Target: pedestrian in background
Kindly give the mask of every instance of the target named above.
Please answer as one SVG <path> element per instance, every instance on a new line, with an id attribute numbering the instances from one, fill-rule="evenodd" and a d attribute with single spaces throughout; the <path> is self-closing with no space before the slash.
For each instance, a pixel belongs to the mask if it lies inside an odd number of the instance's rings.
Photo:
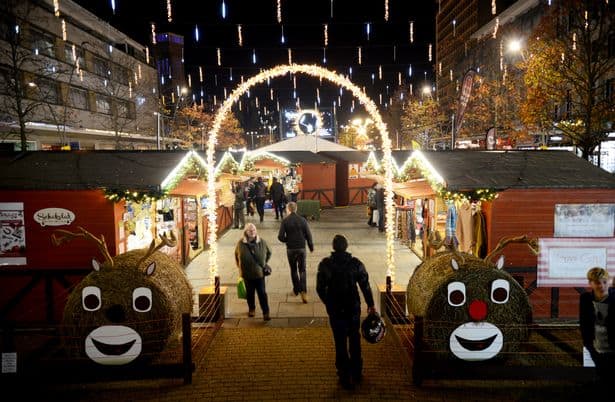
<path id="1" fill-rule="evenodd" d="M 376 203 L 376 187 L 377 183 L 375 181 L 370 188 L 367 193 L 367 197 L 368 219 L 368 225 L 370 226 L 374 226 L 378 225 L 375 223 L 373 219 L 374 215 L 374 209 L 375 211 L 377 206 Z"/>
<path id="2" fill-rule="evenodd" d="M 298 205 L 294 202 L 289 202 L 287 206 L 288 210 L 288 215 L 281 223 L 277 239 L 286 244 L 288 261 L 290 266 L 290 270 L 293 289 L 292 291 L 295 296 L 300 294 L 304 304 L 308 302 L 307 295 L 306 253 L 306 243 L 312 253 L 314 249 L 311 233 L 306 219 L 296 213 Z"/>
<path id="3" fill-rule="evenodd" d="M 254 177 L 251 177 L 249 180 L 245 189 L 246 205 L 246 211 L 247 215 L 252 216 L 254 216 L 255 205 L 254 204 L 255 192 L 255 188 Z"/>
<path id="4" fill-rule="evenodd" d="M 263 181 L 263 178 L 259 176 L 254 186 L 254 200 L 259 217 L 261 223 L 264 219 L 264 206 L 266 198 L 267 193 L 267 189 L 266 185 Z"/>
<path id="5" fill-rule="evenodd" d="M 269 190 L 269 195 L 272 202 L 275 213 L 275 220 L 283 219 L 284 215 L 284 186 L 280 183 L 276 177 L 272 178 L 272 183 Z"/>
<path id="6" fill-rule="evenodd" d="M 347 239 L 342 235 L 334 235 L 332 244 L 333 250 L 330 256 L 323 259 L 318 268 L 316 291 L 326 308 L 334 339 L 336 354 L 335 364 L 340 381 L 344 388 L 351 389 L 362 380 L 362 368 L 363 364 L 361 354 L 360 335 L 359 331 L 361 304 L 357 286 L 361 289 L 368 308 L 368 314 L 376 313 L 373 296 L 369 282 L 369 276 L 363 263 L 346 251 L 348 246 Z"/>
<path id="7" fill-rule="evenodd" d="M 245 221 L 245 216 L 244 212 L 246 203 L 245 194 L 242 184 L 236 184 L 234 191 L 234 195 L 235 197 L 233 206 L 234 212 L 234 223 L 233 228 L 238 229 L 244 229 Z"/>
<path id="8" fill-rule="evenodd" d="M 580 297 L 579 314 L 580 328 L 584 347 L 587 348 L 595 364 L 598 381 L 606 385 L 608 381 L 615 379 L 615 289 L 608 287 L 609 274 L 605 268 L 593 267 L 587 273 L 587 277 L 591 291 L 583 293 Z"/>
<path id="9" fill-rule="evenodd" d="M 248 223 L 245 228 L 242 239 L 237 244 L 235 250 L 235 260 L 246 285 L 247 296 L 246 298 L 249 310 L 247 315 L 254 318 L 255 312 L 255 291 L 258 296 L 260 306 L 262 310 L 264 321 L 270 321 L 270 314 L 265 284 L 265 276 L 263 272 L 263 268 L 269 260 L 271 256 L 271 251 L 265 240 L 258 236 L 256 227 L 253 223 Z"/>
<path id="10" fill-rule="evenodd" d="M 375 188 L 376 190 L 376 208 L 378 212 L 378 221 L 376 222 L 378 226 L 379 232 L 384 232 L 385 214 L 385 191 L 381 184 L 377 184 Z"/>

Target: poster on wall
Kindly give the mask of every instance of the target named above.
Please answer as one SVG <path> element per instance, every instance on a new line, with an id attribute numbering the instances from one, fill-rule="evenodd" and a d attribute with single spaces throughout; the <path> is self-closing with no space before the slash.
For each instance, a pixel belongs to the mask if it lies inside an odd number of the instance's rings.
<path id="1" fill-rule="evenodd" d="M 26 243 L 25 240 L 25 227 L 23 203 L 0 203 L 0 265 L 26 265 L 27 262 L 25 252 Z"/>
<path id="2" fill-rule="evenodd" d="M 615 234 L 615 204 L 555 204 L 554 229 L 554 237 L 613 237 Z"/>
<path id="3" fill-rule="evenodd" d="M 586 274 L 589 269 L 595 267 L 606 268 L 611 276 L 615 275 L 615 238 L 540 238 L 539 243 L 539 250 L 537 272 L 537 287 L 588 287 Z"/>

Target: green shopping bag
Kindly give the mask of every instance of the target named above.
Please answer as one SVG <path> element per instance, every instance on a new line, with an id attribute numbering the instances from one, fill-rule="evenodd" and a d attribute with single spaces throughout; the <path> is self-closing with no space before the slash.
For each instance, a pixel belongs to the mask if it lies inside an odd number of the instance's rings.
<path id="1" fill-rule="evenodd" d="M 237 284 L 237 295 L 239 299 L 246 299 L 247 295 L 247 292 L 245 283 L 243 278 L 241 276 Z"/>

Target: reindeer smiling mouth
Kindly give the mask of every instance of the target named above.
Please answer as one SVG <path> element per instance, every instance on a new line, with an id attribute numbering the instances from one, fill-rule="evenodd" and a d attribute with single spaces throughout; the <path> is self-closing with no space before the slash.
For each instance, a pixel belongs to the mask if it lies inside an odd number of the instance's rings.
<path id="1" fill-rule="evenodd" d="M 490 359 L 499 353 L 503 346 L 503 335 L 500 329 L 493 324 L 486 322 L 471 322 L 462 324 L 455 329 L 451 334 L 449 340 L 449 345 L 452 353 L 457 357 L 463 360 L 472 361 L 481 361 Z"/>
<path id="2" fill-rule="evenodd" d="M 95 362 L 104 365 L 121 365 L 129 363 L 134 360 L 141 354 L 142 346 L 142 341 L 141 337 L 134 329 L 124 326 L 109 325 L 98 327 L 87 335 L 85 342 L 85 349 L 87 356 Z"/>

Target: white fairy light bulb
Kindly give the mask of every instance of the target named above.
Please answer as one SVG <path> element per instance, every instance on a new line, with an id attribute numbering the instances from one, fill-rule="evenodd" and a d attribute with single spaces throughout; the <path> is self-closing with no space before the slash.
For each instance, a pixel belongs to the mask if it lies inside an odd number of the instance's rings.
<path id="1" fill-rule="evenodd" d="M 270 100 L 273 101 L 274 99 L 274 93 L 273 89 L 270 89 Z"/>
<path id="2" fill-rule="evenodd" d="M 411 77 L 412 77 L 413 69 L 412 71 L 412 67 L 413 66 L 409 65 L 408 72 L 408 76 Z"/>
<path id="3" fill-rule="evenodd" d="M 451 68 L 449 71 L 449 78 L 452 83 L 453 80 L 453 71 Z"/>
<path id="4" fill-rule="evenodd" d="M 187 75 L 188 81 L 188 87 L 192 87 L 191 76 L 190 74 Z"/>
<path id="5" fill-rule="evenodd" d="M 140 63 L 138 66 L 138 78 L 141 79 L 142 77 L 142 69 Z"/>

